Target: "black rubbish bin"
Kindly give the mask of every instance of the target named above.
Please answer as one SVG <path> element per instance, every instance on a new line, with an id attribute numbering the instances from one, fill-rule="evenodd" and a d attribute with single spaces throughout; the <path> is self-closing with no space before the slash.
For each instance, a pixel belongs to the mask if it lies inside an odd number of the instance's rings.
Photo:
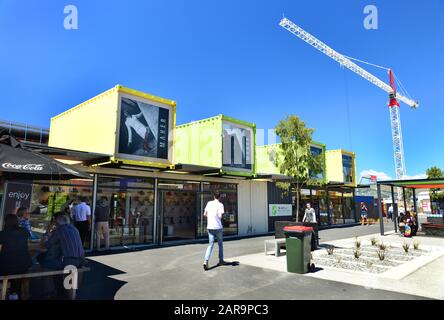
<path id="1" fill-rule="evenodd" d="M 286 240 L 287 271 L 292 273 L 296 273 L 303 274 L 308 272 L 313 269 L 311 262 L 311 241 L 313 232 L 313 228 L 309 227 L 301 226 L 287 226 L 283 228 Z"/>

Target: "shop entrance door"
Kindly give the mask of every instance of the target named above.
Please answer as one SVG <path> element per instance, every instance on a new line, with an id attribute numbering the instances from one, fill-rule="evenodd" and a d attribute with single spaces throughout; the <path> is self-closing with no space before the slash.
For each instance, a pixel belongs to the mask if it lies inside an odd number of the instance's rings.
<path id="1" fill-rule="evenodd" d="M 196 219 L 198 206 L 197 195 L 197 191 L 181 190 L 159 190 L 159 197 L 160 229 L 160 243 L 171 241 L 184 240 L 196 239 Z"/>
<path id="2" fill-rule="evenodd" d="M 207 220 L 204 216 L 204 212 L 206 205 L 208 202 L 213 200 L 213 196 L 211 192 L 199 192 L 197 196 L 198 202 L 198 211 L 199 209 L 197 216 L 197 237 L 199 238 L 203 238 L 208 237 L 207 228 Z"/>

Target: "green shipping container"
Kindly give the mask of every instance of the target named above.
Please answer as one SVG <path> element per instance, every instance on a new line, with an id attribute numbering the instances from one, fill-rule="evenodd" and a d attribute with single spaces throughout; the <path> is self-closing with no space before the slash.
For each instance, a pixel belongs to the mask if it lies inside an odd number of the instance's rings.
<path id="1" fill-rule="evenodd" d="M 219 169 L 221 174 L 240 176 L 253 176 L 255 173 L 255 158 L 256 128 L 255 124 L 250 123 L 232 118 L 223 115 L 219 115 L 214 117 L 181 125 L 176 127 L 175 154 L 176 164 L 186 164 Z"/>

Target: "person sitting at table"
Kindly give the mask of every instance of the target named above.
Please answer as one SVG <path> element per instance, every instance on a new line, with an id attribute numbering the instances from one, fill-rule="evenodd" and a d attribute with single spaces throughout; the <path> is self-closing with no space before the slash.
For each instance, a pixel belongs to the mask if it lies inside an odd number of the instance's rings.
<path id="1" fill-rule="evenodd" d="M 79 268 L 84 262 L 84 252 L 83 247 L 78 230 L 71 224 L 69 217 L 65 214 L 59 212 L 55 214 L 56 227 L 47 237 L 43 238 L 42 245 L 48 252 L 40 254 L 37 258 L 41 266 L 45 268 L 59 270 L 64 269 L 65 266 L 72 265 Z"/>
<path id="2" fill-rule="evenodd" d="M 38 237 L 34 235 L 31 225 L 30 220 L 30 213 L 28 208 L 26 207 L 20 207 L 17 211 L 16 215 L 18 216 L 19 220 L 19 226 L 25 229 L 28 233 L 28 238 L 32 240 L 40 239 Z"/>
<path id="3" fill-rule="evenodd" d="M 1 248 L 0 253 L 0 275 L 8 275 L 25 273 L 32 266 L 32 260 L 28 250 L 28 236 L 27 231 L 19 226 L 19 218 L 14 214 L 7 214 L 4 221 L 4 227 L 3 231 L 0 231 L 0 244 Z M 14 280 L 16 281 L 11 281 L 11 292 L 16 293 L 20 295 L 20 281 Z"/>
<path id="4" fill-rule="evenodd" d="M 400 213 L 400 215 L 398 221 L 398 227 L 401 235 L 403 236 L 404 234 L 406 222 L 406 214 Z"/>
<path id="5" fill-rule="evenodd" d="M 416 214 L 414 211 L 412 211 L 407 220 L 407 222 L 411 229 L 411 234 L 412 236 L 416 236 L 418 228 Z"/>

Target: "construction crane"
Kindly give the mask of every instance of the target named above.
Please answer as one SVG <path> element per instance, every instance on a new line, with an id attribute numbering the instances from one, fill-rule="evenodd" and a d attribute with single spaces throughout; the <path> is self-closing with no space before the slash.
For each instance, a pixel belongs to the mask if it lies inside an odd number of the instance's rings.
<path id="1" fill-rule="evenodd" d="M 318 39 L 295 24 L 287 18 L 283 18 L 280 22 L 279 25 L 315 48 L 339 63 L 342 67 L 346 67 L 383 90 L 389 93 L 389 101 L 388 105 L 390 110 L 390 116 L 394 154 L 395 169 L 397 179 L 403 179 L 406 174 L 406 169 L 404 157 L 404 153 L 399 106 L 398 99 L 414 109 L 420 106 L 418 102 L 396 92 L 396 90 L 394 74 L 390 68 L 385 68 L 360 60 L 348 57 L 339 53 Z M 385 69 L 389 72 L 389 85 L 351 61 L 354 60 Z M 402 83 L 399 82 L 402 89 Z"/>

